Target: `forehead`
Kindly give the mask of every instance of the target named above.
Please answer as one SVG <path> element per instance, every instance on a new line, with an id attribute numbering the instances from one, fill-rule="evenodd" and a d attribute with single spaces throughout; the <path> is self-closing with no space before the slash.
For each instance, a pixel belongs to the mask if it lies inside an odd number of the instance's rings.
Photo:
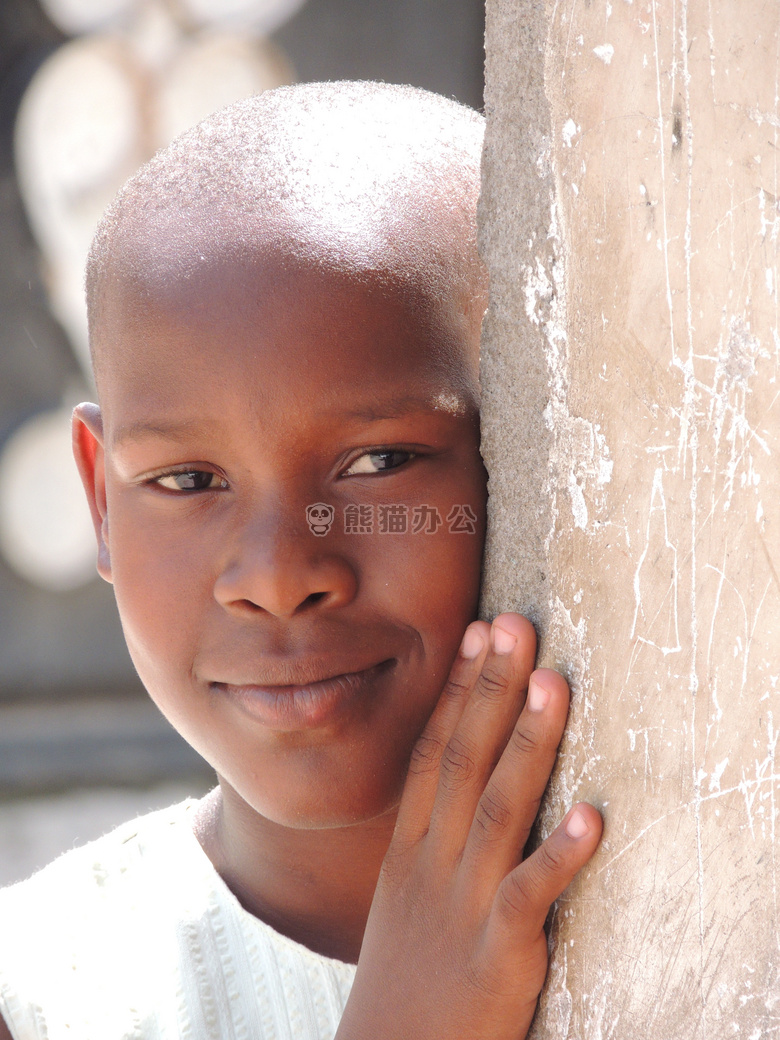
<path id="1" fill-rule="evenodd" d="M 432 282 L 399 269 L 333 263 L 264 249 L 238 255 L 201 255 L 197 262 L 159 266 L 150 272 L 134 270 L 114 280 L 101 309 L 103 317 L 96 334 L 101 402 L 104 412 L 136 405 L 140 412 L 220 394 L 244 395 L 246 407 L 267 417 L 288 408 L 329 410 L 356 396 L 368 410 L 372 401 L 386 404 L 389 395 L 401 408 L 405 398 L 439 400 L 446 407 L 460 407 L 476 398 L 477 346 L 466 303 Z"/>

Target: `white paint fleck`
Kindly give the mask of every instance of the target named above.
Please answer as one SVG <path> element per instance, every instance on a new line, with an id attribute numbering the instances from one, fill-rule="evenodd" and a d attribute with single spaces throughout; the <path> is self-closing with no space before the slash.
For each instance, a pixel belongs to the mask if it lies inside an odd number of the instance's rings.
<path id="1" fill-rule="evenodd" d="M 598 460 L 597 484 L 602 485 L 606 484 L 611 481 L 613 468 L 614 464 L 613 460 L 600 457 Z"/>
<path id="2" fill-rule="evenodd" d="M 466 402 L 456 394 L 450 391 L 442 391 L 437 394 L 433 400 L 433 406 L 434 410 L 446 412 L 454 416 L 462 416 L 466 414 L 467 408 Z"/>
<path id="3" fill-rule="evenodd" d="M 561 132 L 564 143 L 567 147 L 571 147 L 574 136 L 579 133 L 581 128 L 577 125 L 573 119 L 569 118 L 564 124 Z"/>
<path id="4" fill-rule="evenodd" d="M 606 43 L 593 48 L 593 53 L 602 61 L 607 65 L 609 65 L 614 55 L 614 47 L 610 44 Z"/>
<path id="5" fill-rule="evenodd" d="M 588 518 L 588 511 L 582 488 L 578 482 L 573 471 L 569 473 L 568 488 L 571 498 L 572 513 L 575 526 L 583 530 L 587 530 Z"/>
<path id="6" fill-rule="evenodd" d="M 676 545 L 670 540 L 667 507 L 663 483 L 663 468 L 657 468 L 654 475 L 648 519 L 645 534 L 645 545 L 638 561 L 634 576 L 635 609 L 631 632 L 631 636 L 661 652 L 663 656 L 681 651 L 678 624 L 678 566 Z M 648 594 L 656 588 L 652 576 L 660 565 L 662 555 L 670 574 L 670 585 L 659 595 L 652 595 L 652 605 L 647 599 Z"/>
<path id="7" fill-rule="evenodd" d="M 729 759 L 727 757 L 717 764 L 710 777 L 709 788 L 710 791 L 721 791 L 721 779 L 725 769 L 728 764 Z"/>

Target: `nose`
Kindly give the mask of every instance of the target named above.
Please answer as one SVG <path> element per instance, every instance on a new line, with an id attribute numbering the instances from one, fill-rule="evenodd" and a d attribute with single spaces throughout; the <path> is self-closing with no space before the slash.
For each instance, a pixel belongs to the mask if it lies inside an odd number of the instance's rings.
<path id="1" fill-rule="evenodd" d="M 357 591 L 357 575 L 353 564 L 340 549 L 337 530 L 332 530 L 324 537 L 319 537 L 307 526 L 305 512 L 300 509 L 300 524 L 291 516 L 254 518 L 242 523 L 226 547 L 224 561 L 213 587 L 216 601 L 233 614 L 250 615 L 263 611 L 275 616 L 288 618 L 311 610 L 325 610 L 345 606 L 354 599 Z"/>

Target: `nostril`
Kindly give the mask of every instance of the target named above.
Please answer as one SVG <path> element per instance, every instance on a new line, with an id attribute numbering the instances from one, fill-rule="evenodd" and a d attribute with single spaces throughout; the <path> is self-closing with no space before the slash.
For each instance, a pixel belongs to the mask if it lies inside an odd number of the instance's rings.
<path id="1" fill-rule="evenodd" d="M 241 558 L 227 564 L 214 585 L 214 597 L 224 607 L 244 614 L 260 612 L 287 618 L 303 612 L 336 609 L 351 602 L 357 591 L 357 577 L 348 560 L 335 554 L 322 559 L 309 559 L 298 555 L 298 547 L 283 545 L 278 551 L 272 547 L 268 553 L 244 552 Z"/>

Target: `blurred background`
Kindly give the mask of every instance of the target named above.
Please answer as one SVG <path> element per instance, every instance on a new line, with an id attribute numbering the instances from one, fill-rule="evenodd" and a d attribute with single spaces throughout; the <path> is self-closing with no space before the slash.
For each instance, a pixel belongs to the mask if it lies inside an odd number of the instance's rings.
<path id="1" fill-rule="evenodd" d="M 93 838 L 133 815 L 206 791 L 215 779 L 203 761 L 178 737 L 144 695 L 126 651 L 110 587 L 95 575 L 93 535 L 70 453 L 69 416 L 74 403 L 92 396 L 82 292 L 84 258 L 98 217 L 126 178 L 170 138 L 218 107 L 244 96 L 288 82 L 346 78 L 379 79 L 418 85 L 482 108 L 484 11 L 479 0 L 4 0 L 0 6 L 0 447 L 0 885 L 20 879 L 67 848 Z"/>

